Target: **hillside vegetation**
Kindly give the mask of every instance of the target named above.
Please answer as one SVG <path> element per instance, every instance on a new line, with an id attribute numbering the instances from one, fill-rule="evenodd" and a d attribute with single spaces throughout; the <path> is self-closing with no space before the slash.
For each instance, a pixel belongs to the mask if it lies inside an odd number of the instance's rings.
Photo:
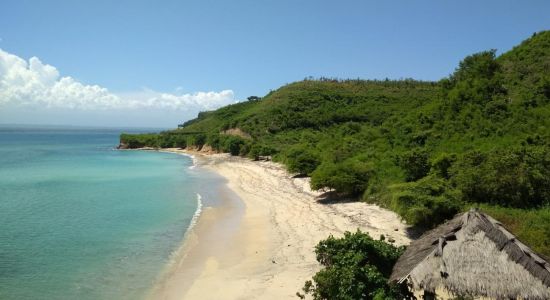
<path id="1" fill-rule="evenodd" d="M 201 113 L 196 118 L 185 123 L 183 128 L 154 135 L 121 135 L 121 143 L 131 148 L 146 146 L 159 147 L 189 147 L 200 148 L 207 145 L 216 150 L 254 158 L 269 156 L 285 165 L 290 172 L 311 176 L 312 187 L 362 199 L 394 210 L 410 224 L 429 228 L 472 206 L 478 206 L 495 216 L 538 252 L 550 257 L 550 30 L 534 35 L 510 51 L 497 57 L 494 49 L 465 57 L 450 76 L 437 82 L 426 82 L 411 80 L 387 80 L 377 81 L 324 79 L 295 82 L 271 92 L 261 99 L 252 96 L 248 101 Z"/>

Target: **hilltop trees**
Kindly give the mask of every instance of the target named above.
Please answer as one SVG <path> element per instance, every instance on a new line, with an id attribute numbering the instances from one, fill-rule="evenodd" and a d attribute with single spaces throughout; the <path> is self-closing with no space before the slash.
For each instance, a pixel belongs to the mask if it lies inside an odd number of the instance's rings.
<path id="1" fill-rule="evenodd" d="M 250 101 L 257 101 L 261 100 L 261 97 L 255 96 L 251 96 L 247 97 L 247 100 Z"/>

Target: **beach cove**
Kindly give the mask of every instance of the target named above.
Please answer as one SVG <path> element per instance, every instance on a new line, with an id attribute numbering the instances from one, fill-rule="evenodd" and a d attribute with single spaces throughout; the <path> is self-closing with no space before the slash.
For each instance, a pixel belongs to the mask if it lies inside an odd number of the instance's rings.
<path id="1" fill-rule="evenodd" d="M 204 208 L 195 226 L 189 231 L 180 251 L 164 277 L 155 287 L 149 298 L 159 299 L 294 299 L 306 280 L 310 279 L 320 267 L 315 258 L 314 248 L 317 243 L 330 235 L 341 236 L 346 231 L 362 230 L 377 238 L 381 235 L 394 240 L 396 245 L 408 245 L 407 227 L 394 212 L 361 202 L 329 203 L 322 204 L 315 199 L 322 193 L 309 189 L 309 178 L 294 178 L 279 164 L 264 161 L 259 162 L 223 154 L 208 154 L 175 149 L 162 149 L 168 152 L 193 155 L 196 167 L 214 172 L 225 178 L 228 195 L 219 201 L 219 205 Z"/>

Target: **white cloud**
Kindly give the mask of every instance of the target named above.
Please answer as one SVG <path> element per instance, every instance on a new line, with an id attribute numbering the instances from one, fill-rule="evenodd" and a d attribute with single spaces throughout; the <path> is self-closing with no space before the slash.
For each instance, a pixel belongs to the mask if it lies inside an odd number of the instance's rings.
<path id="1" fill-rule="evenodd" d="M 199 107 L 206 110 L 211 110 L 234 102 L 234 93 L 230 90 L 224 90 L 220 92 L 199 92 L 192 94 L 187 94 L 177 95 L 166 93 L 161 93 L 154 97 L 147 99 L 147 101 L 141 102 L 135 101 L 136 105 L 146 107 L 154 107 L 164 109 L 175 109 L 193 107 Z"/>
<path id="2" fill-rule="evenodd" d="M 218 92 L 200 92 L 184 94 L 179 93 L 175 94 L 158 92 L 150 90 L 145 90 L 135 93 L 122 94 L 118 95 L 111 92 L 107 89 L 97 85 L 87 85 L 67 76 L 61 77 L 58 70 L 53 66 L 43 63 L 36 57 L 32 57 L 28 61 L 0 49 L 0 106 L 31 107 L 64 108 L 79 110 L 102 110 L 143 109 L 173 110 L 188 111 L 210 110 L 235 102 L 233 90 L 225 90 Z"/>

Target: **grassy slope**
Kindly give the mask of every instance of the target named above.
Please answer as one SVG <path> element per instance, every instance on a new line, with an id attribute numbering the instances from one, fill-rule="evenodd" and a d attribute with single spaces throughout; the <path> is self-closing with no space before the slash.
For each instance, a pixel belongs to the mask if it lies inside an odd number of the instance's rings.
<path id="1" fill-rule="evenodd" d="M 198 118 L 187 122 L 185 127 L 139 143 L 154 146 L 174 146 L 179 136 L 178 146 L 210 144 L 219 150 L 250 156 L 274 154 L 274 159 L 286 163 L 290 171 L 311 174 L 314 185 L 354 193 L 361 191 L 363 199 L 383 205 L 396 211 L 410 223 L 425 226 L 433 226 L 459 210 L 478 205 L 502 221 L 523 240 L 538 251 L 550 257 L 550 225 L 548 207 L 550 195 L 546 178 L 550 177 L 550 75 L 550 32 L 541 32 L 510 51 L 494 59 L 489 52 L 466 58 L 451 76 L 437 83 L 412 81 L 307 80 L 290 84 L 268 94 L 262 100 L 235 104 L 210 112 L 200 114 Z M 252 139 L 246 140 L 221 134 L 225 129 L 238 128 L 251 135 Z M 124 136 L 122 142 L 141 138 L 134 136 Z"/>

